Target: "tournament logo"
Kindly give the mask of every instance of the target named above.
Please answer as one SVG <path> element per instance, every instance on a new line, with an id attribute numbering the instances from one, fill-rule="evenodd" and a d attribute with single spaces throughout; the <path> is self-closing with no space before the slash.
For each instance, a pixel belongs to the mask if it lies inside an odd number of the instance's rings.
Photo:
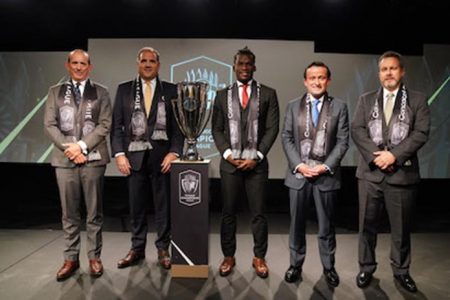
<path id="1" fill-rule="evenodd" d="M 200 196 L 201 188 L 201 174 L 192 170 L 187 170 L 179 174 L 179 195 L 180 195 L 179 199 L 180 203 L 189 206 L 193 206 L 199 204 L 201 201 L 201 194 Z"/>

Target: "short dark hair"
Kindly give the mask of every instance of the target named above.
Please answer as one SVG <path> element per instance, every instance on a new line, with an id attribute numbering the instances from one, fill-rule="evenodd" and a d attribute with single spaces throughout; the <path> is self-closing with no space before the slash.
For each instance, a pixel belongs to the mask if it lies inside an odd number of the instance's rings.
<path id="1" fill-rule="evenodd" d="M 304 76 L 304 79 L 306 79 L 307 70 L 312 67 L 322 67 L 326 68 L 327 72 L 327 78 L 330 79 L 331 79 L 331 72 L 328 66 L 324 63 L 320 61 L 314 61 L 305 68 L 303 76 Z"/>
<path id="2" fill-rule="evenodd" d="M 397 52 L 389 50 L 389 51 L 384 52 L 379 58 L 378 61 L 378 66 L 383 59 L 392 57 L 397 59 L 399 62 L 400 67 L 403 69 L 404 67 L 403 59 L 401 54 Z"/>
<path id="3" fill-rule="evenodd" d="M 75 53 L 78 52 L 80 52 L 87 56 L 88 60 L 88 64 L 90 65 L 91 64 L 90 57 L 89 53 L 86 51 L 82 49 L 75 49 L 71 51 L 68 55 L 67 62 L 70 63 L 71 56 Z"/>
<path id="4" fill-rule="evenodd" d="M 241 56 L 248 56 L 252 59 L 253 63 L 255 63 L 256 57 L 254 53 L 246 46 L 242 49 L 239 49 L 235 55 L 234 56 L 233 64 L 234 63 L 236 62 L 238 57 Z"/>

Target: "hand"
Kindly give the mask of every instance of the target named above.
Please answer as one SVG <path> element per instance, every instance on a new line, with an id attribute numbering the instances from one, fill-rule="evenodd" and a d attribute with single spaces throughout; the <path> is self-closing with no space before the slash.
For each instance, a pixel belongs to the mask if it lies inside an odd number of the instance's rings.
<path id="1" fill-rule="evenodd" d="M 237 168 L 242 162 L 242 160 L 238 159 L 233 159 L 231 153 L 227 158 L 226 160 L 231 164 Z"/>
<path id="2" fill-rule="evenodd" d="M 77 155 L 73 161 L 74 163 L 78 165 L 85 164 L 87 161 L 87 156 L 83 155 L 85 154 L 80 153 L 78 156 Z"/>
<path id="3" fill-rule="evenodd" d="M 316 170 L 317 166 L 314 168 L 312 168 L 307 165 L 303 163 L 299 165 L 296 171 L 301 174 L 306 178 L 312 178 L 320 175 L 318 171 Z"/>
<path id="4" fill-rule="evenodd" d="M 115 158 L 116 165 L 118 169 L 122 174 L 127 176 L 131 174 L 131 166 L 128 159 L 125 155 L 120 155 L 116 157 Z"/>
<path id="5" fill-rule="evenodd" d="M 320 175 L 326 173 L 328 170 L 324 164 L 320 164 L 322 165 L 318 165 L 310 169 L 311 170 L 314 172 L 317 172 L 319 176 Z"/>
<path id="6" fill-rule="evenodd" d="M 178 158 L 175 154 L 175 153 L 170 152 L 165 156 L 161 165 L 161 172 L 164 174 L 168 173 L 170 171 L 171 167 L 171 162 L 177 159 Z"/>
<path id="7" fill-rule="evenodd" d="M 64 155 L 72 161 L 79 155 L 82 153 L 80 145 L 76 143 L 67 143 L 62 145 L 66 147 L 66 148 L 64 151 Z"/>
<path id="8" fill-rule="evenodd" d="M 375 155 L 375 160 L 374 158 L 373 162 L 376 166 L 382 170 L 386 170 L 394 164 L 396 160 L 395 156 L 389 151 L 385 150 L 381 150 L 383 151 L 377 151 L 372 153 Z"/>
<path id="9" fill-rule="evenodd" d="M 258 162 L 252 159 L 246 159 L 244 160 L 240 160 L 240 164 L 237 167 L 237 169 L 244 171 L 248 171 L 254 169 L 256 167 L 257 163 Z"/>

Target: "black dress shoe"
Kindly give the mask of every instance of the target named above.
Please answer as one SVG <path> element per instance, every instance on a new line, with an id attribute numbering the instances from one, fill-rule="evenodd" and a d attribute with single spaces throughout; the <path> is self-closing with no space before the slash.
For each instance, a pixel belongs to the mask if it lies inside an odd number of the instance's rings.
<path id="1" fill-rule="evenodd" d="M 330 286 L 336 287 L 338 286 L 340 281 L 339 278 L 339 277 L 334 267 L 328 270 L 326 269 L 325 268 L 323 273 L 327 282 Z"/>
<path id="2" fill-rule="evenodd" d="M 399 275 L 394 275 L 394 277 L 400 284 L 400 285 L 408 291 L 412 293 L 418 292 L 417 291 L 417 287 L 414 281 L 410 275 L 408 274 L 401 274 Z"/>
<path id="3" fill-rule="evenodd" d="M 301 272 L 301 268 L 299 267 L 290 266 L 286 272 L 285 275 L 284 280 L 289 283 L 292 283 L 298 281 L 300 278 Z"/>
<path id="4" fill-rule="evenodd" d="M 363 288 L 369 285 L 373 277 L 372 273 L 366 272 L 361 272 L 357 275 L 356 280 L 357 285 L 359 288 Z"/>

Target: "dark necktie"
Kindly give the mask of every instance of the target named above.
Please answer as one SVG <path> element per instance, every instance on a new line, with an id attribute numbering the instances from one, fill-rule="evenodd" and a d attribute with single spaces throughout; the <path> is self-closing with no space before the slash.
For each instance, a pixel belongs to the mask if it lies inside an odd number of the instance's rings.
<path id="1" fill-rule="evenodd" d="M 242 86 L 241 84 L 242 90 L 242 105 L 244 109 L 245 109 L 248 103 L 249 97 L 247 91 L 248 84 L 243 84 Z"/>
<path id="2" fill-rule="evenodd" d="M 79 105 L 81 101 L 81 97 L 83 96 L 81 96 L 80 85 L 81 85 L 80 82 L 76 82 L 74 89 L 75 99 L 77 106 Z"/>
<path id="3" fill-rule="evenodd" d="M 312 119 L 314 127 L 316 127 L 318 122 L 319 116 L 319 112 L 318 105 L 320 102 L 319 100 L 315 99 L 312 102 Z"/>

